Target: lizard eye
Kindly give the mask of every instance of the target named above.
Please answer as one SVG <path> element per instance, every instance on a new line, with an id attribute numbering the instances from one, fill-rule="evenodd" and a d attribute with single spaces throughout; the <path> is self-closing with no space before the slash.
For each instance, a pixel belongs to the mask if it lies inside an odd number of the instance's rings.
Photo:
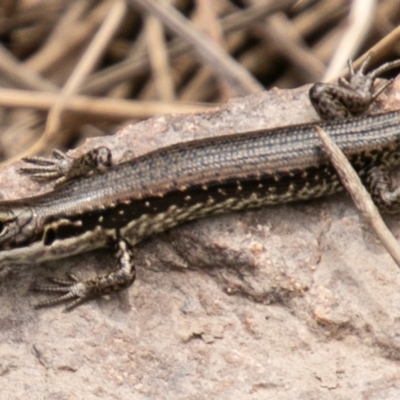
<path id="1" fill-rule="evenodd" d="M 16 218 L 13 212 L 9 210 L 0 210 L 0 238 L 2 238 L 7 235 L 12 228 L 12 224 L 15 220 Z"/>
<path id="2" fill-rule="evenodd" d="M 0 237 L 1 237 L 6 234 L 7 230 L 7 226 L 4 222 L 0 221 Z"/>
<path id="3" fill-rule="evenodd" d="M 0 219 L 0 240 L 1 240 L 5 237 L 7 237 L 10 231 L 11 228 L 12 230 L 12 225 L 11 227 L 9 221 L 1 221 Z"/>

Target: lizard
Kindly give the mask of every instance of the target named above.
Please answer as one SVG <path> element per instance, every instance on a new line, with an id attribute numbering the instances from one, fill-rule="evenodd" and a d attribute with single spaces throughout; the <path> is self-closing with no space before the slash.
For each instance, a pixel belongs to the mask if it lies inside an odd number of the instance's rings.
<path id="1" fill-rule="evenodd" d="M 38 308 L 65 302 L 67 311 L 90 299 L 125 289 L 132 285 L 136 277 L 135 246 L 145 239 L 192 220 L 233 211 L 317 198 L 339 192 L 343 189 L 339 179 L 322 148 L 315 131 L 316 124 L 326 131 L 342 149 L 369 190 L 376 204 L 386 212 L 397 212 L 400 208 L 400 188 L 393 188 L 389 171 L 400 164 L 400 111 L 364 116 L 364 112 L 389 85 L 391 80 L 374 90 L 374 82 L 381 74 L 400 65 L 400 60 L 387 63 L 365 74 L 371 59 L 371 54 L 356 72 L 349 61 L 350 80 L 342 78 L 335 84 L 317 83 L 309 91 L 310 100 L 323 121 L 214 137 L 176 144 L 156 150 L 114 166 L 111 151 L 106 147 L 95 148 L 75 159 L 56 149 L 51 157 L 31 157 L 23 160 L 28 164 L 20 170 L 34 179 L 47 179 L 56 180 L 53 190 L 40 195 L 14 200 L 0 202 L 0 265 L 35 263 L 57 259 L 103 247 L 115 247 L 118 268 L 106 274 L 82 281 L 70 273 L 68 280 L 52 278 L 52 284 L 36 286 L 36 290 L 57 294 L 37 304 Z"/>

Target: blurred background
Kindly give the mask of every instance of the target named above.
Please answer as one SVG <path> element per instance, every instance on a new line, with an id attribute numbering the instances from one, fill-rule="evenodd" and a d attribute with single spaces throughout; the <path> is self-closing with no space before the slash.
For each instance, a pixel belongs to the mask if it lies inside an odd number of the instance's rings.
<path id="1" fill-rule="evenodd" d="M 196 0 L 96 0 L 0 0 L 0 159 L 2 165 L 24 156 L 49 153 L 53 148 L 65 149 L 77 146 L 88 137 L 111 134 L 126 124 L 164 113 L 194 113 L 225 102 L 230 98 L 247 95 L 274 87 L 289 88 L 313 82 L 333 80 L 343 73 L 348 58 L 356 59 L 373 48 L 376 64 L 399 57 L 400 49 L 399 39 L 400 1 L 394 0 Z"/>

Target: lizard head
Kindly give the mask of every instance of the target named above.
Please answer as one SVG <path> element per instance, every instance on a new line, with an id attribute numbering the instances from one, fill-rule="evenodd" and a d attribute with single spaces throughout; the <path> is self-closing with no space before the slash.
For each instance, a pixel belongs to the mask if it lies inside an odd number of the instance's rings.
<path id="1" fill-rule="evenodd" d="M 35 235 L 35 231 L 34 226 L 32 226 L 32 210 L 22 205 L 11 202 L 0 202 L 0 251 L 2 250 L 20 246 L 32 240 Z"/>

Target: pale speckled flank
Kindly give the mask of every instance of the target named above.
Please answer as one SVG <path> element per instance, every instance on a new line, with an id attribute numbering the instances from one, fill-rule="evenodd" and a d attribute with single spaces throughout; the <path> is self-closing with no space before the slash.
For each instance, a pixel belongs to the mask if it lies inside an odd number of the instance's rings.
<path id="1" fill-rule="evenodd" d="M 294 183 L 289 184 L 288 190 L 282 194 L 275 194 L 277 189 L 273 187 L 269 187 L 267 193 L 255 192 L 247 193 L 246 195 L 227 198 L 221 200 L 217 200 L 210 196 L 206 202 L 199 202 L 189 206 L 185 205 L 180 207 L 176 205 L 172 205 L 165 211 L 155 214 L 143 214 L 138 218 L 130 222 L 121 230 L 121 234 L 133 245 L 148 237 L 172 228 L 185 222 L 210 216 L 239 210 L 258 208 L 264 206 L 288 202 L 295 200 L 300 200 L 319 197 L 335 193 L 341 189 L 340 183 L 337 179 L 333 179 L 323 185 L 311 185 L 307 182 L 303 183 L 299 189 Z M 238 193 L 242 194 L 243 188 L 237 189 Z"/>

